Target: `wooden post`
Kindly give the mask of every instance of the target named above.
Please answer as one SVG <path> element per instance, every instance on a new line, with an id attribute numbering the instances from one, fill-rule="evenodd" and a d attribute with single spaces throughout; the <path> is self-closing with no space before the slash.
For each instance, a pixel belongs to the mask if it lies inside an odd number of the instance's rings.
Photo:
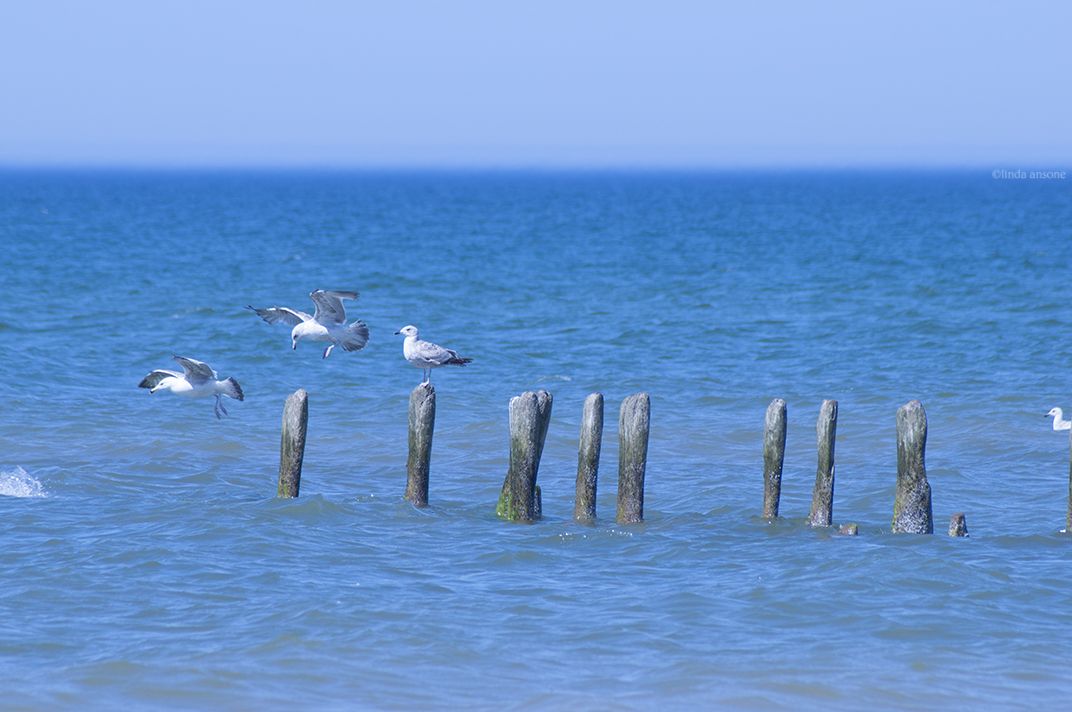
<path id="1" fill-rule="evenodd" d="M 834 488 L 834 456 L 838 405 L 836 400 L 823 400 L 816 428 L 818 441 L 818 466 L 809 521 L 812 526 L 832 526 L 832 508 Z"/>
<path id="2" fill-rule="evenodd" d="M 280 464 L 277 494 L 278 498 L 295 498 L 299 496 L 299 490 L 308 419 L 308 402 L 307 391 L 300 389 L 286 398 L 282 421 Z"/>
<path id="3" fill-rule="evenodd" d="M 1070 466 L 1069 489 L 1069 493 L 1066 517 L 1066 532 L 1072 532 L 1072 430 L 1070 430 Z"/>
<path id="4" fill-rule="evenodd" d="M 650 400 L 647 393 L 640 393 L 627 397 L 621 405 L 619 423 L 619 470 L 618 493 L 616 522 L 619 524 L 643 522 L 643 510 L 644 484 L 649 433 L 650 413 Z"/>
<path id="5" fill-rule="evenodd" d="M 763 518 L 777 518 L 779 509 L 781 479 L 785 448 L 787 425 L 787 408 L 784 399 L 775 398 L 767 408 L 763 444 L 764 472 L 764 485 Z"/>
<path id="6" fill-rule="evenodd" d="M 896 419 L 897 441 L 897 464 L 898 470 L 893 522 L 893 532 L 933 534 L 933 525 L 931 499 L 931 489 L 927 481 L 925 465 L 925 449 L 927 434 L 927 421 L 924 409 L 920 401 L 914 400 L 898 409 Z"/>
<path id="7" fill-rule="evenodd" d="M 596 515 L 596 501 L 597 481 L 604 416 L 604 399 L 600 393 L 593 393 L 588 396 L 584 402 L 580 433 L 574 516 L 575 520 L 581 521 L 594 519 Z"/>
<path id="8" fill-rule="evenodd" d="M 968 533 L 965 516 L 963 513 L 957 513 L 952 516 L 948 531 L 948 536 L 959 537 L 969 537 Z"/>
<path id="9" fill-rule="evenodd" d="M 510 400 L 510 467 L 503 486 L 496 511 L 498 515 L 512 521 L 533 521 L 543 515 L 540 492 L 536 482 L 539 464 L 550 418 L 553 399 L 549 392 L 541 390 L 537 392 L 527 392 Z"/>
<path id="10" fill-rule="evenodd" d="M 434 426 L 436 401 L 434 387 L 428 382 L 416 386 L 410 395 L 408 412 L 409 426 L 407 472 L 407 483 L 404 498 L 417 507 L 426 507 L 428 503 L 428 494 L 430 458 Z"/>

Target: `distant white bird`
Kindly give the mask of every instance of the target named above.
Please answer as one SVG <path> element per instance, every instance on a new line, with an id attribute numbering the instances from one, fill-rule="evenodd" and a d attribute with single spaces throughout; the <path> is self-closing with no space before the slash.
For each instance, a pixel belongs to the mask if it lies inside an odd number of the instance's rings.
<path id="1" fill-rule="evenodd" d="M 218 373 L 204 362 L 178 356 L 172 356 L 185 369 L 183 374 L 163 369 L 154 370 L 141 381 L 138 387 L 150 389 L 152 393 L 162 390 L 168 390 L 174 394 L 192 398 L 203 398 L 212 396 L 216 397 L 215 414 L 220 419 L 220 410 L 227 414 L 221 400 L 221 395 L 226 395 L 240 401 L 244 401 L 244 395 L 237 381 L 232 377 L 225 380 L 218 380 Z"/>
<path id="2" fill-rule="evenodd" d="M 316 290 L 309 295 L 316 306 L 315 314 L 311 316 L 306 313 L 287 308 L 273 307 L 269 309 L 257 309 L 251 306 L 245 307 L 254 311 L 267 323 L 274 324 L 281 322 L 294 327 L 291 334 L 292 342 L 292 349 L 296 349 L 298 339 L 305 338 L 313 341 L 330 342 L 322 357 L 326 358 L 337 344 L 347 352 L 363 349 L 368 342 L 369 332 L 366 323 L 359 319 L 347 327 L 345 309 L 342 303 L 343 299 L 356 300 L 359 295 L 356 291 Z"/>
<path id="3" fill-rule="evenodd" d="M 1064 420 L 1062 408 L 1056 407 L 1050 410 L 1047 414 L 1047 417 L 1054 417 L 1053 426 L 1052 425 L 1054 431 L 1072 430 L 1072 421 Z"/>
<path id="4" fill-rule="evenodd" d="M 413 366 L 422 369 L 424 377 L 422 383 L 430 381 L 431 369 L 446 365 L 456 365 L 463 366 L 474 359 L 459 357 L 455 351 L 440 346 L 430 342 L 419 340 L 419 332 L 415 326 L 407 325 L 394 334 L 401 334 L 406 336 L 403 346 L 404 357 Z"/>

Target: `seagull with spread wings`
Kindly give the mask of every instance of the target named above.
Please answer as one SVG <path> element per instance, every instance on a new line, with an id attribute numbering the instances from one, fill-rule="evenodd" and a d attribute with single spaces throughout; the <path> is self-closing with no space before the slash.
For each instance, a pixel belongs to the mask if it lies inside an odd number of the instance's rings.
<path id="1" fill-rule="evenodd" d="M 297 342 L 302 338 L 322 342 L 330 342 L 322 357 L 327 357 L 336 345 L 340 346 L 346 351 L 356 351 L 364 348 L 368 342 L 369 334 L 367 325 L 360 319 L 349 325 L 346 322 L 346 315 L 342 300 L 356 300 L 359 295 L 354 291 L 316 290 L 309 295 L 316 306 L 314 315 L 287 308 L 274 307 L 267 309 L 257 309 L 251 306 L 245 307 L 252 310 L 266 322 L 270 324 L 282 323 L 293 326 L 291 334 L 292 349 L 296 349 Z"/>
<path id="2" fill-rule="evenodd" d="M 192 398 L 216 397 L 215 411 L 217 418 L 221 419 L 220 412 L 228 414 L 222 403 L 221 394 L 242 401 L 244 400 L 243 392 L 237 381 L 232 377 L 219 381 L 217 372 L 204 362 L 179 356 L 172 356 L 183 368 L 184 373 L 163 369 L 154 370 L 141 381 L 138 387 L 150 389 L 152 393 L 162 390 L 167 390 L 177 395 Z"/>

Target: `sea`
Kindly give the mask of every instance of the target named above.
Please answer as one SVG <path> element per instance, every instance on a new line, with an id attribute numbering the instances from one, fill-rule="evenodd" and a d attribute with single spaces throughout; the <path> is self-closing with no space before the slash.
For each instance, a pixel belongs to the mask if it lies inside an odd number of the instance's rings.
<path id="1" fill-rule="evenodd" d="M 673 171 L 220 171 L 7 169 L 0 176 L 0 711 L 121 710 L 461 710 L 491 711 L 1065 710 L 1072 698 L 1072 536 L 1067 532 L 1070 432 L 1054 432 L 1048 410 L 1072 405 L 1072 178 L 1010 179 L 981 170 Z M 531 523 L 504 522 L 494 511 L 509 463 L 509 399 L 542 388 L 552 395 L 552 416 L 538 472 L 543 518 Z M 427 508 L 407 503 L 408 401 L 423 375 L 404 360 L 399 330 L 406 325 L 473 362 L 431 372 L 437 400 Z M 891 533 L 897 468 L 896 412 L 913 399 L 925 408 L 934 534 Z M 324 344 L 290 340 L 289 326 L 262 322 L 247 306 L 312 310 L 314 289 L 357 290 L 346 316 L 368 323 L 367 348 L 322 357 Z M 645 392 L 651 403 L 642 524 L 615 523 L 621 402 Z M 218 420 L 213 403 L 137 387 L 151 370 L 176 368 L 175 355 L 202 360 L 245 391 Z M 591 392 L 604 395 L 605 416 L 595 521 L 573 520 L 582 406 Z M 838 401 L 833 527 L 807 524 L 817 466 L 817 417 L 824 398 Z M 299 388 L 308 393 L 308 428 L 299 498 L 277 498 L 283 406 Z M 762 518 L 764 413 L 775 397 L 787 401 L 788 424 L 779 518 Z M 947 536 L 948 521 L 963 512 L 969 537 Z"/>

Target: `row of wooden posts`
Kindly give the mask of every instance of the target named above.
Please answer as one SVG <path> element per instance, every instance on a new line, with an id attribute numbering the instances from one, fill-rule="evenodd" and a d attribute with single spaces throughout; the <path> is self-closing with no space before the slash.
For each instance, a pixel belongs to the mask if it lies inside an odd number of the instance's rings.
<path id="1" fill-rule="evenodd" d="M 930 487 L 926 477 L 925 452 L 927 433 L 926 413 L 920 401 L 914 400 L 898 409 L 896 417 L 897 459 L 897 474 L 892 531 L 896 533 L 934 534 Z M 831 526 L 833 522 L 834 458 L 838 405 L 837 400 L 823 400 L 816 427 L 818 456 L 818 465 L 808 522 L 814 526 Z M 787 425 L 787 406 L 783 399 L 775 398 L 767 409 L 763 445 L 764 467 L 764 488 L 763 517 L 775 518 L 778 514 Z M 957 512 L 952 516 L 948 532 L 950 536 L 968 536 L 965 515 Z M 858 534 L 857 525 L 846 525 L 839 530 L 845 534 Z"/>
<path id="2" fill-rule="evenodd" d="M 499 517 L 513 521 L 532 522 L 542 517 L 541 491 L 537 483 L 538 469 L 550 420 L 553 398 L 549 392 L 541 390 L 512 398 L 509 407 L 510 431 L 510 464 L 496 508 Z M 619 424 L 619 478 L 616 522 L 622 524 L 643 522 L 643 499 L 650 417 L 650 400 L 648 394 L 640 393 L 627 397 L 621 405 Z M 407 482 L 404 498 L 417 507 L 427 507 L 431 449 L 435 416 L 435 391 L 430 383 L 422 383 L 412 391 L 409 401 L 409 452 L 407 464 Z M 604 402 L 601 394 L 595 392 L 586 399 L 582 416 L 574 517 L 581 521 L 595 518 L 596 489 L 603 427 Z M 298 497 L 308 418 L 308 396 L 303 388 L 288 397 L 284 406 L 278 491 L 278 497 Z"/>
<path id="3" fill-rule="evenodd" d="M 530 522 L 541 518 L 541 492 L 536 480 L 554 398 L 542 389 L 510 399 L 510 463 L 495 512 L 506 520 Z M 921 402 L 915 399 L 898 409 L 896 417 L 897 475 L 892 532 L 933 534 L 931 491 L 926 475 L 925 460 L 927 417 Z M 626 397 L 621 406 L 619 421 L 619 473 L 616 523 L 643 522 L 643 501 L 651 401 L 645 392 Z M 409 399 L 409 448 L 405 499 L 419 507 L 427 506 L 430 458 L 435 416 L 435 390 L 428 382 L 415 387 Z M 581 422 L 574 518 L 583 521 L 595 518 L 596 489 L 602 436 L 604 403 L 602 395 L 594 392 L 585 400 Z M 836 400 L 823 400 L 817 423 L 818 466 L 808 522 L 814 526 L 833 526 L 834 458 L 838 405 Z M 308 415 L 307 391 L 302 389 L 289 396 L 284 407 L 278 497 L 298 497 Z M 762 517 L 773 519 L 778 516 L 787 427 L 786 401 L 776 397 L 767 409 L 763 442 L 764 490 Z M 959 512 L 951 517 L 949 536 L 968 536 L 964 513 Z M 1071 470 L 1068 527 L 1072 532 L 1072 474 Z M 856 524 L 840 527 L 843 534 L 857 534 Z"/>

